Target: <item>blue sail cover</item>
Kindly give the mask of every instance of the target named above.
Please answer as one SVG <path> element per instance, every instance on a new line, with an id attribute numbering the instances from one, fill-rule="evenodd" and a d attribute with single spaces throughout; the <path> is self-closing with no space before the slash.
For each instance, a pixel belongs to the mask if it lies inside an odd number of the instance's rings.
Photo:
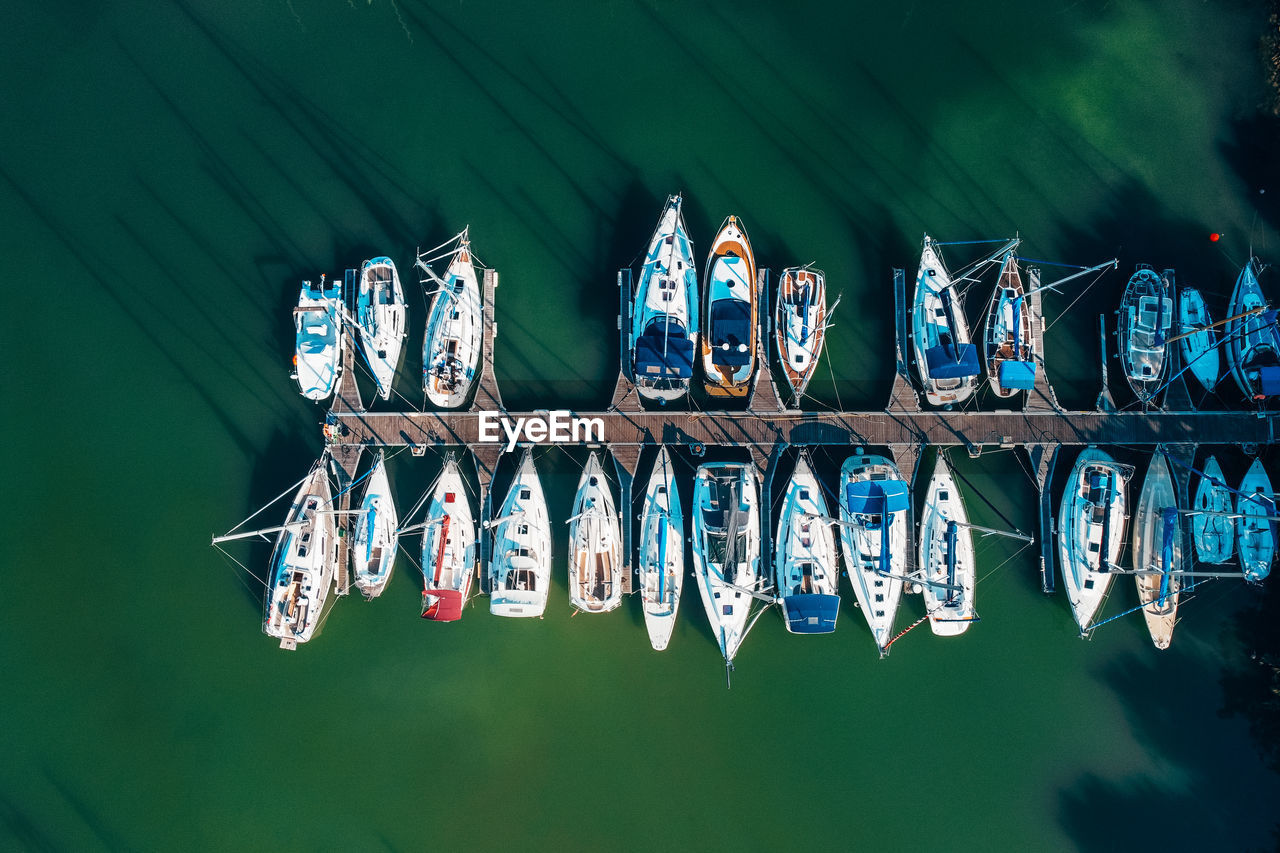
<path id="1" fill-rule="evenodd" d="M 884 481 L 860 481 L 847 484 L 846 489 L 847 510 L 853 514 L 882 514 L 898 512 L 909 509 L 910 494 L 907 484 L 901 480 L 888 480 Z"/>
<path id="2" fill-rule="evenodd" d="M 1274 396 L 1280 394 L 1280 367 L 1270 366 L 1265 366 L 1258 369 L 1259 376 L 1258 391 L 1265 396 Z"/>
<path id="3" fill-rule="evenodd" d="M 732 299 L 721 299 L 713 303 L 710 310 L 710 331 L 713 364 L 735 367 L 747 365 L 753 354 L 750 349 L 752 338 L 750 331 L 750 304 L 744 301 Z M 739 348 L 745 345 L 746 350 Z"/>
<path id="4" fill-rule="evenodd" d="M 1035 384 L 1036 368 L 1035 362 L 1006 360 L 999 365 L 998 374 L 1001 387 L 1008 389 L 1029 390 L 1033 389 Z"/>
<path id="5" fill-rule="evenodd" d="M 839 595 L 807 594 L 785 596 L 783 600 L 784 610 L 790 632 L 801 634 L 829 633 L 834 631 L 840 602 Z"/>
<path id="6" fill-rule="evenodd" d="M 1161 579 L 1159 605 L 1163 606 L 1170 591 L 1174 539 L 1176 534 L 1177 507 L 1168 507 L 1163 510 L 1162 544 L 1161 553 Z"/>
<path id="7" fill-rule="evenodd" d="M 686 335 L 683 328 L 664 319 L 657 319 L 651 323 L 642 336 L 637 339 L 635 347 L 635 371 L 637 379 L 690 378 L 693 372 L 694 344 Z"/>
<path id="8" fill-rule="evenodd" d="M 925 353 L 929 377 L 933 379 L 948 379 L 969 377 L 978 375 L 980 371 L 977 349 L 974 344 L 964 344 L 959 346 L 941 345 L 927 349 Z"/>

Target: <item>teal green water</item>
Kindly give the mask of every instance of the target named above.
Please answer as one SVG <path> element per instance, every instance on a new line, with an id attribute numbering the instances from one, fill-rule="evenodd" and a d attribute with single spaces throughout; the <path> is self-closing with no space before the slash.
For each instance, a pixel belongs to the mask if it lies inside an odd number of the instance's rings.
<path id="1" fill-rule="evenodd" d="M 0 99 L 0 252 L 9 271 L 4 436 L 10 449 L 0 524 L 7 550 L 0 614 L 0 847 L 42 849 L 548 848 L 1239 849 L 1269 846 L 1280 779 L 1262 766 L 1243 720 L 1221 717 L 1223 668 L 1238 655 L 1229 619 L 1249 591 L 1220 582 L 1189 603 L 1172 650 L 1158 655 L 1132 618 L 1080 643 L 1064 600 L 1041 595 L 1033 559 L 1000 542 L 980 545 L 979 624 L 957 641 L 913 632 L 881 662 L 855 609 L 831 637 L 793 638 L 768 614 L 746 642 L 730 692 L 695 595 L 688 597 L 669 652 L 651 653 L 634 601 L 610 616 L 570 618 L 562 577 L 544 622 L 503 622 L 476 605 L 458 625 L 423 624 L 407 562 L 380 601 L 342 600 L 316 642 L 290 655 L 260 634 L 260 596 L 207 542 L 298 478 L 320 451 L 319 414 L 287 377 L 296 282 L 385 252 L 407 270 L 416 245 L 434 245 L 469 223 L 478 256 L 501 271 L 497 371 L 510 405 L 595 404 L 609 395 L 616 355 L 614 271 L 641 251 L 666 193 L 684 191 L 688 224 L 701 252 L 726 213 L 743 215 L 762 266 L 818 261 L 845 299 L 829 339 L 833 376 L 815 381 L 817 397 L 853 408 L 882 406 L 892 363 L 888 270 L 915 265 L 921 232 L 957 241 L 1022 232 L 1028 256 L 1090 263 L 1117 255 L 1122 263 L 1050 331 L 1049 370 L 1067 403 L 1090 405 L 1097 390 L 1096 314 L 1114 304 L 1134 261 L 1174 267 L 1221 303 L 1250 248 L 1274 256 L 1274 220 L 1259 219 L 1250 118 L 1263 95 L 1257 46 L 1266 11 L 1257 3 L 1061 3 L 1019 10 L 1001 4 L 424 4 L 331 2 L 246 5 L 26 4 L 12 8 L 0 42 L 5 96 Z M 958 460 L 976 521 L 1033 528 L 1032 489 L 1013 455 Z M 576 464 L 560 450 L 540 456 L 557 516 L 566 516 Z M 434 462 L 398 460 L 393 477 L 403 506 L 427 485 Z M 1135 603 L 1127 586 L 1107 605 L 1110 613 Z M 1066 309 L 1071 295 L 1050 299 L 1051 319 Z"/>

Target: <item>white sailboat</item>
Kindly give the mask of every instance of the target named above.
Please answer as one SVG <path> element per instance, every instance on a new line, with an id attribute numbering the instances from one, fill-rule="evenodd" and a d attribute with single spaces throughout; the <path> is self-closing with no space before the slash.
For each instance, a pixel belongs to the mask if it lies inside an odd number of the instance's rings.
<path id="1" fill-rule="evenodd" d="M 1132 534 L 1132 547 L 1136 585 L 1145 620 L 1154 645 L 1159 649 L 1167 649 L 1175 626 L 1183 566 L 1182 542 L 1174 482 L 1167 459 L 1159 448 L 1152 456 L 1133 519 Z"/>
<path id="2" fill-rule="evenodd" d="M 284 525 L 279 529 L 266 588 L 263 630 L 267 635 L 280 640 L 280 648 L 291 649 L 310 640 L 318 628 L 333 580 L 339 546 L 334 517 L 329 507 L 332 498 L 324 457 L 315 464 L 295 495 Z"/>
<path id="3" fill-rule="evenodd" d="M 1255 459 L 1242 481 L 1236 499 L 1236 510 L 1239 517 L 1236 529 L 1240 566 L 1245 579 L 1255 582 L 1265 579 L 1269 574 L 1275 551 L 1276 523 L 1273 519 L 1277 515 L 1274 489 L 1260 459 Z"/>
<path id="4" fill-rule="evenodd" d="M 921 262 L 917 277 L 912 309 L 913 343 L 917 368 L 930 405 L 949 405 L 962 403 L 974 393 L 980 372 L 977 348 L 970 341 L 969 329 L 960 297 L 932 239 L 925 234 Z"/>
<path id="5" fill-rule="evenodd" d="M 540 617 L 544 613 L 549 593 L 551 553 L 551 530 L 544 493 L 534 463 L 531 449 L 527 449 L 496 519 L 488 523 L 493 532 L 493 542 L 488 571 L 491 592 L 490 609 L 492 615 L 514 617 Z"/>
<path id="6" fill-rule="evenodd" d="M 368 477 L 351 544 L 355 585 L 367 599 L 373 599 L 382 593 L 393 572 L 398 549 L 398 518 L 386 470 L 384 453 L 379 452 Z"/>
<path id="7" fill-rule="evenodd" d="M 1189 521 L 1197 556 L 1200 562 L 1210 564 L 1220 564 L 1231 560 L 1235 550 L 1236 525 L 1233 516 L 1231 493 L 1225 484 L 1224 474 L 1216 458 L 1211 455 L 1205 461 L 1200 476 Z"/>
<path id="8" fill-rule="evenodd" d="M 667 448 L 661 446 L 649 478 L 641 514 L 641 528 L 639 544 L 638 575 L 645 623 L 653 649 L 659 652 L 667 648 L 674 628 L 685 571 L 683 525 L 679 494 L 676 486 L 673 465 Z"/>
<path id="9" fill-rule="evenodd" d="M 1280 393 L 1280 331 L 1277 327 L 1275 312 L 1267 310 L 1268 303 L 1257 280 L 1262 268 L 1256 258 L 1250 258 L 1240 273 L 1230 301 L 1224 339 L 1228 364 L 1232 374 L 1246 399 L 1261 403 Z"/>
<path id="10" fill-rule="evenodd" d="M 326 400 L 333 392 L 340 367 L 340 339 L 342 324 L 342 283 L 337 280 L 328 282 L 323 274 L 317 287 L 309 280 L 302 283 L 297 304 L 293 313 L 295 329 L 295 347 L 293 379 L 297 380 L 303 397 L 316 401 Z"/>
<path id="11" fill-rule="evenodd" d="M 775 551 L 775 580 L 787 631 L 800 634 L 829 633 L 835 630 L 839 608 L 837 548 L 824 495 L 806 454 L 801 453 L 783 499 Z"/>
<path id="12" fill-rule="evenodd" d="M 1120 307 L 1118 327 L 1119 341 L 1119 356 L 1127 379 L 1136 396 L 1145 405 L 1150 403 L 1161 386 L 1167 366 L 1168 339 L 1173 320 L 1173 303 L 1167 278 L 1156 274 L 1148 264 L 1138 264 L 1125 289 Z"/>
<path id="13" fill-rule="evenodd" d="M 389 399 L 395 375 L 403 353 L 403 343 L 407 333 L 407 307 L 396 267 L 390 258 L 384 256 L 365 261 L 362 268 L 356 303 L 356 321 L 364 357 L 370 368 L 380 397 L 384 400 Z"/>
<path id="14" fill-rule="evenodd" d="M 948 463 L 943 455 L 939 454 L 934 472 L 929 484 L 921 520 L 919 550 L 920 583 L 931 628 L 936 636 L 954 636 L 963 633 L 977 617 L 975 603 L 976 572 L 973 542 L 962 497 L 955 483 Z"/>
<path id="15" fill-rule="evenodd" d="M 1212 391 L 1216 386 L 1221 370 L 1221 358 L 1218 346 L 1217 334 L 1202 296 L 1195 288 L 1185 287 L 1179 292 L 1178 317 L 1178 341 L 1185 366 L 1206 391 Z"/>
<path id="16" fill-rule="evenodd" d="M 726 463 L 705 463 L 697 469 L 693 493 L 693 549 L 694 569 L 705 610 L 727 665 L 731 665 L 746 634 L 752 602 L 762 583 L 759 501 L 755 469 L 750 464 Z"/>
<path id="17" fill-rule="evenodd" d="M 1115 571 L 1119 570 L 1120 553 L 1128 520 L 1127 484 L 1133 472 L 1132 467 L 1119 464 L 1103 450 L 1089 447 L 1080 454 L 1071 473 L 1059 510 L 1057 543 L 1061 570 L 1074 617 L 1082 636 L 1092 627 L 1095 617 L 1105 598 Z"/>
<path id="18" fill-rule="evenodd" d="M 619 606 L 622 600 L 623 564 L 620 525 L 610 486 L 597 453 L 592 451 L 579 481 L 569 524 L 569 594 L 571 604 L 582 611 L 593 613 L 607 612 Z"/>
<path id="19" fill-rule="evenodd" d="M 682 197 L 677 194 L 668 198 L 650 243 L 638 278 L 634 301 L 630 339 L 633 374 L 638 392 L 643 397 L 664 402 L 676 400 L 688 392 L 699 331 L 697 281 L 693 250 L 681 212 Z"/>
<path id="20" fill-rule="evenodd" d="M 478 545 L 476 524 L 457 460 L 450 456 L 446 461 L 442 472 L 434 487 L 425 515 L 422 546 L 422 567 L 424 578 L 421 618 L 435 621 L 455 621 L 461 618 L 463 608 L 471 593 L 478 560 Z"/>
<path id="21" fill-rule="evenodd" d="M 991 389 L 996 396 L 1003 399 L 1012 397 L 1019 392 L 1034 388 L 1036 373 L 1033 331 L 1033 323 L 1039 319 L 1033 316 L 1032 306 L 1024 290 L 1016 256 L 1013 251 L 1008 251 L 1003 258 L 995 289 L 988 306 L 983 336 L 987 376 Z"/>
<path id="22" fill-rule="evenodd" d="M 468 231 L 464 230 L 456 239 L 457 245 L 449 256 L 450 262 L 443 276 L 437 275 L 424 254 L 419 254 L 417 265 L 424 275 L 423 285 L 434 288 L 434 296 L 426 322 L 423 355 L 423 385 L 428 402 L 439 408 L 450 409 L 461 407 L 466 401 L 477 375 L 483 340 L 483 310 L 478 278 L 470 248 Z"/>
<path id="23" fill-rule="evenodd" d="M 910 489 L 892 460 L 880 455 L 857 452 L 842 464 L 840 496 L 841 540 L 846 568 L 861 610 L 882 656 L 892 638 L 893 626 L 899 606 L 908 565 L 908 537 L 912 513 Z"/>
<path id="24" fill-rule="evenodd" d="M 829 313 L 826 302 L 825 273 L 811 266 L 786 268 L 779 278 L 775 319 L 775 339 L 784 374 L 797 403 L 804 394 L 818 364 L 824 343 Z"/>

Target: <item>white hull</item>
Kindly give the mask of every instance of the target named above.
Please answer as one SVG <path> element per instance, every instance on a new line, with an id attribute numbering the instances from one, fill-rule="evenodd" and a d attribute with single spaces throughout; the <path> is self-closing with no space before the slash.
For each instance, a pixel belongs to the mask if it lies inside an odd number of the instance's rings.
<path id="1" fill-rule="evenodd" d="M 674 628 L 685 571 L 683 521 L 674 468 L 667 449 L 663 447 L 659 452 L 649 479 L 642 510 L 638 560 L 638 575 L 645 623 L 653 650 L 660 651 L 667 649 Z"/>
<path id="2" fill-rule="evenodd" d="M 1225 483 L 1224 475 L 1215 457 L 1211 456 L 1206 459 L 1193 502 L 1193 508 L 1206 515 L 1192 514 L 1189 519 L 1198 561 L 1209 564 L 1220 564 L 1229 561 L 1235 553 L 1236 519 L 1228 517 L 1233 511 L 1231 493 L 1223 486 L 1215 485 L 1213 481 Z"/>
<path id="3" fill-rule="evenodd" d="M 1146 265 L 1139 265 L 1129 280 L 1122 299 L 1118 324 L 1120 359 L 1127 379 L 1136 396 L 1144 403 L 1150 402 L 1161 386 L 1166 371 L 1168 340 L 1172 326 L 1174 308 L 1167 281 Z"/>
<path id="4" fill-rule="evenodd" d="M 1221 360 L 1216 331 L 1208 327 L 1212 322 L 1201 294 L 1195 288 L 1183 288 L 1180 293 L 1179 304 L 1179 325 L 1178 334 L 1184 336 L 1178 341 L 1184 365 L 1206 391 L 1214 390 L 1221 371 Z"/>
<path id="5" fill-rule="evenodd" d="M 1033 323 L 1039 320 L 1032 315 L 1031 304 L 1025 297 L 1016 257 L 1011 250 L 1003 260 L 996 287 L 988 307 L 983 336 L 987 377 L 991 389 L 997 397 L 1005 399 L 1015 396 L 1020 389 L 1003 386 L 1000 379 L 1001 365 L 1008 361 L 1033 362 L 1035 358 L 1032 333 Z"/>
<path id="6" fill-rule="evenodd" d="M 713 397 L 745 397 L 749 392 L 756 365 L 758 326 L 756 264 L 749 240 L 738 218 L 730 215 L 723 223 L 710 250 L 705 271 L 706 311 L 704 317 L 705 329 L 701 339 L 701 351 L 706 393 Z"/>
<path id="7" fill-rule="evenodd" d="M 854 454 L 842 464 L 839 496 L 841 525 L 841 540 L 847 572 L 860 608 L 882 656 L 890 640 L 903 589 L 903 577 L 908 569 L 908 533 L 911 523 L 909 490 L 895 464 L 886 457 L 870 454 Z M 855 483 L 901 483 L 908 496 L 906 507 L 895 511 L 880 507 L 880 512 L 851 512 L 847 496 L 850 485 Z"/>
<path id="8" fill-rule="evenodd" d="M 785 493 L 778 526 L 774 566 L 776 586 L 788 631 L 794 633 L 822 633 L 834 631 L 838 609 L 838 567 L 835 536 L 831 528 L 826 501 L 806 454 L 800 454 Z M 832 596 L 829 625 L 825 615 L 810 615 L 804 603 L 813 596 Z"/>
<path id="9" fill-rule="evenodd" d="M 295 370 L 292 377 L 298 382 L 303 397 L 316 401 L 323 401 L 332 395 L 340 366 L 340 351 L 342 287 L 339 281 L 328 282 L 322 277 L 319 287 L 313 287 L 311 281 L 304 281 L 293 313 L 295 328 Z"/>
<path id="10" fill-rule="evenodd" d="M 1178 517 L 1174 517 L 1167 564 L 1164 554 L 1165 509 L 1176 508 L 1174 482 L 1165 457 L 1158 449 L 1152 457 L 1133 519 L 1132 544 L 1136 585 L 1145 620 L 1154 645 L 1159 649 L 1168 649 L 1175 625 L 1183 565 L 1181 535 Z"/>
<path id="11" fill-rule="evenodd" d="M 1237 384 L 1247 400 L 1261 402 L 1274 394 L 1275 374 L 1280 368 L 1280 338 L 1274 321 L 1269 322 L 1263 314 L 1255 313 L 1267 306 L 1267 301 L 1259 285 L 1257 261 L 1252 258 L 1241 270 L 1229 304 L 1227 317 L 1240 317 L 1226 324 L 1224 337 L 1228 365 Z M 1262 381 L 1265 373 L 1268 381 Z"/>
<path id="12" fill-rule="evenodd" d="M 785 269 L 779 279 L 775 319 L 776 342 L 784 373 L 796 401 L 804 394 L 818 364 L 824 342 L 827 317 L 825 274 L 820 270 L 805 267 Z"/>
<path id="13" fill-rule="evenodd" d="M 921 262 L 917 277 L 912 309 L 912 337 L 916 363 L 927 401 L 932 405 L 952 405 L 962 403 L 972 395 L 976 387 L 979 373 L 974 352 L 974 362 L 971 368 L 964 364 L 960 354 L 970 343 L 970 335 L 962 304 L 933 241 L 925 234 Z M 931 368 L 929 352 L 939 352 L 939 348 L 946 351 L 941 356 L 944 363 Z M 949 374 L 971 370 L 970 374 L 958 376 Z"/>
<path id="14" fill-rule="evenodd" d="M 698 467 L 693 494 L 693 548 L 694 570 L 700 595 L 714 634 L 727 664 L 732 662 L 745 635 L 753 598 L 761 583 L 761 552 L 758 489 L 754 467 L 749 465 L 733 463 L 709 463 Z M 728 553 L 730 528 L 736 531 L 730 559 Z M 728 497 L 736 493 L 738 503 L 731 505 Z"/>
<path id="15" fill-rule="evenodd" d="M 610 486 L 597 454 L 592 452 L 578 484 L 569 524 L 569 592 L 571 604 L 580 610 L 591 613 L 601 613 L 615 609 L 621 604 L 623 567 L 620 525 Z"/>
<path id="16" fill-rule="evenodd" d="M 452 457 L 447 462 L 433 491 L 426 513 L 422 545 L 422 568 L 424 575 L 423 617 L 434 620 L 449 621 L 460 617 L 462 608 L 470 596 L 478 560 L 478 548 L 476 524 L 458 464 Z"/>
<path id="17" fill-rule="evenodd" d="M 384 454 L 379 453 L 369 476 L 355 526 L 355 534 L 352 539 L 352 556 L 355 585 L 367 599 L 375 598 L 383 592 L 392 575 L 398 550 L 398 517 L 386 471 Z"/>
<path id="18" fill-rule="evenodd" d="M 395 265 L 389 258 L 381 257 L 366 261 L 363 265 L 356 305 L 356 317 L 363 354 L 374 378 L 378 395 L 384 400 L 389 399 L 395 376 L 403 354 L 403 343 L 407 333 L 407 310 L 403 292 Z"/>
<path id="19" fill-rule="evenodd" d="M 1244 517 L 1237 520 L 1237 547 L 1242 572 L 1247 580 L 1257 582 L 1266 578 L 1269 574 L 1275 551 L 1274 524 L 1267 517 L 1276 515 L 1274 490 L 1260 459 L 1255 459 L 1241 483 L 1239 491 L 1252 497 L 1248 498 L 1238 495 L 1236 499 L 1236 511 Z"/>
<path id="20" fill-rule="evenodd" d="M 693 250 L 681 212 L 681 196 L 669 197 L 651 240 L 638 278 L 634 300 L 630 341 L 633 377 L 639 394 L 646 399 L 670 402 L 687 394 L 691 379 L 693 354 L 696 350 L 699 335 L 697 280 Z M 641 340 L 647 340 L 661 364 L 655 363 L 649 352 L 640 353 Z M 684 370 L 686 354 L 688 371 Z"/>
<path id="21" fill-rule="evenodd" d="M 490 611 L 493 615 L 512 617 L 541 617 L 545 610 L 550 587 L 551 533 L 545 498 L 530 450 L 526 450 L 519 468 L 493 526 L 493 545 L 488 569 L 491 589 Z"/>
<path id="22" fill-rule="evenodd" d="M 1062 576 L 1074 617 L 1082 634 L 1089 630 L 1106 596 L 1119 560 L 1128 521 L 1126 486 L 1132 470 L 1115 462 L 1106 452 L 1090 447 L 1080 454 L 1071 473 L 1059 510 L 1057 544 Z"/>
<path id="23" fill-rule="evenodd" d="M 330 513 L 331 492 L 323 458 L 315 466 L 296 494 L 285 521 L 286 527 L 279 532 L 271 562 L 272 570 L 266 590 L 263 630 L 267 635 L 280 640 L 281 648 L 291 649 L 310 640 L 318 630 L 334 575 L 338 544 L 334 516 Z"/>
<path id="24" fill-rule="evenodd" d="M 955 636 L 963 633 L 976 618 L 975 591 L 976 574 L 972 536 L 967 524 L 967 516 L 962 499 L 945 458 L 939 454 L 933 476 L 930 481 L 922 514 L 919 549 L 919 562 L 924 600 L 933 634 L 941 636 Z M 957 523 L 952 537 L 949 521 Z M 954 563 L 954 574 L 948 567 L 949 558 Z M 945 589 L 941 584 L 960 588 Z"/>
<path id="25" fill-rule="evenodd" d="M 423 375 L 424 391 L 429 402 L 438 408 L 451 409 L 461 407 L 470 395 L 478 370 L 481 354 L 483 330 L 483 310 L 477 275 L 465 233 L 441 281 L 430 281 L 436 290 L 426 323 L 423 354 Z"/>

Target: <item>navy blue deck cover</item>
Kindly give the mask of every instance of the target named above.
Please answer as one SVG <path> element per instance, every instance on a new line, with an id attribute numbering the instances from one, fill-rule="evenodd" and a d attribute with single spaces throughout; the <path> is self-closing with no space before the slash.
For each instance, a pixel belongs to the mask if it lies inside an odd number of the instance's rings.
<path id="1" fill-rule="evenodd" d="M 976 345 L 964 344 L 959 346 L 941 345 L 929 348 L 925 353 L 929 376 L 933 379 L 945 379 L 962 378 L 979 375 L 980 369 Z"/>
<path id="2" fill-rule="evenodd" d="M 839 595 L 807 594 L 785 596 L 783 599 L 784 609 L 788 624 L 788 629 L 793 633 L 806 634 L 829 633 L 834 631 L 840 602 Z"/>
<path id="3" fill-rule="evenodd" d="M 753 354 L 750 348 L 752 337 L 750 333 L 750 307 L 748 302 L 731 299 L 721 299 L 711 304 L 710 317 L 712 360 L 714 364 L 735 367 L 747 365 Z M 747 350 L 739 351 L 739 345 L 747 345 Z M 729 345 L 728 349 L 723 348 L 725 343 Z"/>
<path id="4" fill-rule="evenodd" d="M 653 321 L 637 341 L 635 348 L 635 370 L 637 378 L 690 378 L 693 372 L 694 344 L 686 335 L 684 328 L 663 319 Z"/>

